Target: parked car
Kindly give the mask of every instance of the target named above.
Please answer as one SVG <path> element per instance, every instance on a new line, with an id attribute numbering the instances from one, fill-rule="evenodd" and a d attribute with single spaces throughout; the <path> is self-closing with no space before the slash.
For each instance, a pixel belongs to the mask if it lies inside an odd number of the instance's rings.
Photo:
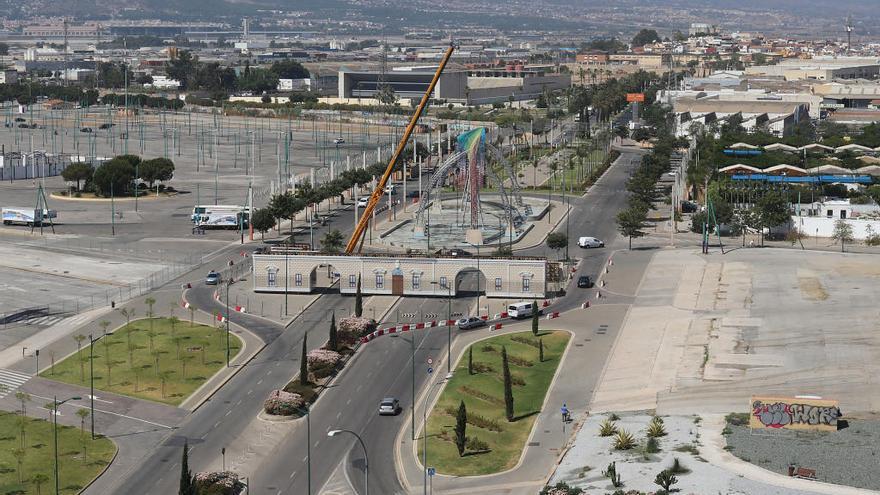
<path id="1" fill-rule="evenodd" d="M 590 277 L 586 275 L 583 275 L 578 278 L 577 283 L 577 287 L 582 288 L 589 288 L 593 286 L 593 282 Z"/>
<path id="2" fill-rule="evenodd" d="M 419 198 L 420 196 L 420 191 L 418 190 L 415 190 L 407 192 L 406 197 L 409 198 Z"/>
<path id="3" fill-rule="evenodd" d="M 343 144 L 345 143 L 345 139 L 341 137 L 337 137 L 339 138 L 334 139 L 334 144 Z"/>
<path id="4" fill-rule="evenodd" d="M 84 127 L 80 129 L 81 132 L 86 133 L 91 133 L 93 132 L 92 128 L 88 127 Z"/>
<path id="5" fill-rule="evenodd" d="M 357 208 L 365 208 L 367 205 L 369 201 L 369 197 L 362 197 L 358 199 L 357 204 Z"/>
<path id="6" fill-rule="evenodd" d="M 578 246 L 582 248 L 600 248 L 605 246 L 604 241 L 594 237 L 583 236 L 579 238 L 578 242 Z"/>
<path id="7" fill-rule="evenodd" d="M 221 281 L 221 276 L 218 272 L 212 271 L 206 276 L 205 281 L 206 285 L 218 285 Z"/>
<path id="8" fill-rule="evenodd" d="M 380 403 L 378 410 L 379 415 L 396 415 L 400 413 L 401 409 L 398 399 L 394 398 L 384 398 Z"/>
<path id="9" fill-rule="evenodd" d="M 457 325 L 460 330 L 465 330 L 485 326 L 487 322 L 478 317 L 473 316 L 461 318 L 457 321 Z"/>
<path id="10" fill-rule="evenodd" d="M 99 129 L 107 129 L 111 128 L 114 124 L 110 123 L 104 123 L 99 126 Z"/>
<path id="11" fill-rule="evenodd" d="M 463 249 L 459 248 L 454 248 L 450 250 L 446 253 L 450 256 L 455 257 L 468 257 L 472 256 L 472 253 Z"/>

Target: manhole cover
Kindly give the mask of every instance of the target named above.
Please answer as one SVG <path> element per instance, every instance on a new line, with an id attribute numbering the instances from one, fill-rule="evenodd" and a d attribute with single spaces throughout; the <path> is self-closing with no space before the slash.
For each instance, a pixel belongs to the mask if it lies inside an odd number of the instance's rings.
<path id="1" fill-rule="evenodd" d="M 529 442 L 528 445 L 530 447 L 535 447 L 540 446 L 540 442 Z"/>

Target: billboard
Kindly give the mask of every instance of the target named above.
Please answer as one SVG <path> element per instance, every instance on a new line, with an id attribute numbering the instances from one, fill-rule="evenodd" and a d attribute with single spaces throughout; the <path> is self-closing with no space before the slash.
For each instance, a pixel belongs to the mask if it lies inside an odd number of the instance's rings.
<path id="1" fill-rule="evenodd" d="M 837 431 L 837 419 L 841 416 L 837 400 L 831 400 L 809 397 L 794 397 L 752 396 L 751 401 L 751 410 L 749 426 L 753 429 L 782 429 L 828 431 Z"/>
<path id="2" fill-rule="evenodd" d="M 632 102 L 644 102 L 645 100 L 645 94 L 643 93 L 627 93 L 626 96 L 626 101 L 631 103 Z"/>

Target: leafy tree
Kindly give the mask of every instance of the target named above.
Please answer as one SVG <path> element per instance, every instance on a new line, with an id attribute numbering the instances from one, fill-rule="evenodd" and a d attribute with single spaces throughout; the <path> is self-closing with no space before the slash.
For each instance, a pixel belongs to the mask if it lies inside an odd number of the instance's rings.
<path id="1" fill-rule="evenodd" d="M 656 30 L 650 29 L 642 29 L 633 38 L 631 43 L 633 47 L 640 47 L 650 43 L 653 43 L 661 40 L 661 39 Z"/>
<path id="2" fill-rule="evenodd" d="M 306 385 L 309 383 L 308 376 L 307 351 L 307 331 L 303 338 L 301 353 L 300 372 L 300 381 L 299 379 L 301 385 Z"/>
<path id="3" fill-rule="evenodd" d="M 763 236 L 764 228 L 768 228 L 786 224 L 790 221 L 790 211 L 787 198 L 782 193 L 775 191 L 770 191 L 758 200 L 756 205 L 758 209 L 761 229 L 761 241 L 763 246 L 764 234 Z"/>
<path id="4" fill-rule="evenodd" d="M 531 327 L 533 335 L 537 336 L 539 331 L 539 315 L 537 302 L 533 300 L 532 307 L 532 316 Z"/>
<path id="5" fill-rule="evenodd" d="M 76 182 L 76 190 L 79 191 L 82 189 L 82 183 L 91 180 L 94 172 L 94 169 L 88 164 L 80 162 L 76 162 L 71 164 L 61 172 L 62 177 L 65 181 L 72 182 Z"/>
<path id="6" fill-rule="evenodd" d="M 324 238 L 321 241 L 323 251 L 329 253 L 336 253 L 340 251 L 343 245 L 343 236 L 339 230 L 334 229 L 326 234 Z"/>
<path id="7" fill-rule="evenodd" d="M 182 453 L 180 481 L 179 488 L 179 495 L 197 495 L 198 492 L 195 479 L 188 465 L 188 440 L 185 440 Z"/>
<path id="8" fill-rule="evenodd" d="M 166 63 L 166 73 L 169 78 L 179 81 L 183 90 L 188 89 L 191 81 L 196 78 L 196 71 L 198 63 L 198 57 L 193 55 L 190 51 L 180 50 Z"/>
<path id="9" fill-rule="evenodd" d="M 151 189 L 156 181 L 160 181 L 164 182 L 170 180 L 173 176 L 175 168 L 174 164 L 171 160 L 161 157 L 143 161 L 139 167 L 139 171 L 140 179 L 148 183 Z"/>
<path id="10" fill-rule="evenodd" d="M 558 256 L 558 251 L 568 246 L 568 240 L 567 236 L 563 233 L 559 232 L 553 232 L 548 235 L 546 239 L 546 244 L 548 248 L 552 249 L 557 252 L 557 258 Z"/>
<path id="11" fill-rule="evenodd" d="M 0 42 L 0 55 L 4 55 L 2 56 L 8 55 L 8 51 L 9 45 L 6 43 Z"/>
<path id="12" fill-rule="evenodd" d="M 467 412 L 465 404 L 462 399 L 457 412 L 455 428 L 455 443 L 460 457 L 464 455 L 466 443 L 467 443 L 466 431 L 467 423 Z"/>
<path id="13" fill-rule="evenodd" d="M 334 351 L 338 351 L 338 337 L 336 324 L 335 317 L 335 311 L 331 316 L 331 323 L 329 333 L 328 348 Z"/>
<path id="14" fill-rule="evenodd" d="M 676 484 L 678 481 L 674 473 L 670 469 L 665 469 L 656 475 L 654 483 L 662 487 L 664 492 L 668 494 L 670 489 L 672 485 Z"/>
<path id="15" fill-rule="evenodd" d="M 101 165 L 94 171 L 93 179 L 97 192 L 103 196 L 117 195 L 121 195 L 127 192 L 135 177 L 135 171 L 130 162 L 117 156 Z"/>
<path id="16" fill-rule="evenodd" d="M 263 238 L 265 233 L 273 228 L 275 224 L 275 218 L 269 208 L 259 208 L 254 211 L 251 217 L 251 224 L 255 230 L 261 233 L 261 238 Z"/>
<path id="17" fill-rule="evenodd" d="M 632 249 L 632 239 L 642 237 L 648 234 L 645 231 L 641 230 L 647 218 L 645 209 L 633 206 L 630 207 L 618 213 L 617 218 L 618 228 L 622 235 L 626 236 L 629 241 L 629 249 Z"/>
<path id="18" fill-rule="evenodd" d="M 274 217 L 280 219 L 290 219 L 292 231 L 293 219 L 296 214 L 307 206 L 307 200 L 301 197 L 297 197 L 289 190 L 282 194 L 276 194 L 271 197 L 269 201 L 268 208 Z M 298 194 L 302 194 L 301 192 L 303 188 L 299 189 Z M 280 228 L 280 221 L 278 227 Z"/>
<path id="19" fill-rule="evenodd" d="M 89 409 L 81 408 L 77 410 L 76 415 L 80 418 L 81 422 L 81 438 L 85 433 L 85 419 L 89 416 L 90 412 Z"/>
<path id="20" fill-rule="evenodd" d="M 279 79 L 302 79 L 311 77 L 309 72 L 301 63 L 291 60 L 286 60 L 273 63 L 269 70 Z"/>
<path id="21" fill-rule="evenodd" d="M 504 387 L 505 415 L 508 422 L 512 422 L 514 419 L 514 400 L 512 392 L 512 383 L 506 346 L 502 346 L 501 356 L 502 356 L 503 381 Z"/>
<path id="22" fill-rule="evenodd" d="M 853 228 L 845 219 L 839 219 L 835 222 L 832 237 L 835 240 L 840 242 L 841 246 L 841 252 L 845 252 L 845 243 L 854 241 Z"/>
<path id="23" fill-rule="evenodd" d="M 356 292 L 355 297 L 355 306 L 354 311 L 356 317 L 361 317 L 363 313 L 363 303 L 362 296 L 360 274 L 357 280 Z"/>

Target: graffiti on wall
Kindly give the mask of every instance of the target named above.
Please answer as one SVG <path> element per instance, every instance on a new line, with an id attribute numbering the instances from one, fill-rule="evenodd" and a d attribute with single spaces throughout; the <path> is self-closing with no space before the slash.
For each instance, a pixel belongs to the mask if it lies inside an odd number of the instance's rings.
<path id="1" fill-rule="evenodd" d="M 818 430 L 832 431 L 837 429 L 837 420 L 841 415 L 837 400 L 831 400 L 808 398 L 761 397 L 751 397 L 751 407 L 750 428 Z"/>

